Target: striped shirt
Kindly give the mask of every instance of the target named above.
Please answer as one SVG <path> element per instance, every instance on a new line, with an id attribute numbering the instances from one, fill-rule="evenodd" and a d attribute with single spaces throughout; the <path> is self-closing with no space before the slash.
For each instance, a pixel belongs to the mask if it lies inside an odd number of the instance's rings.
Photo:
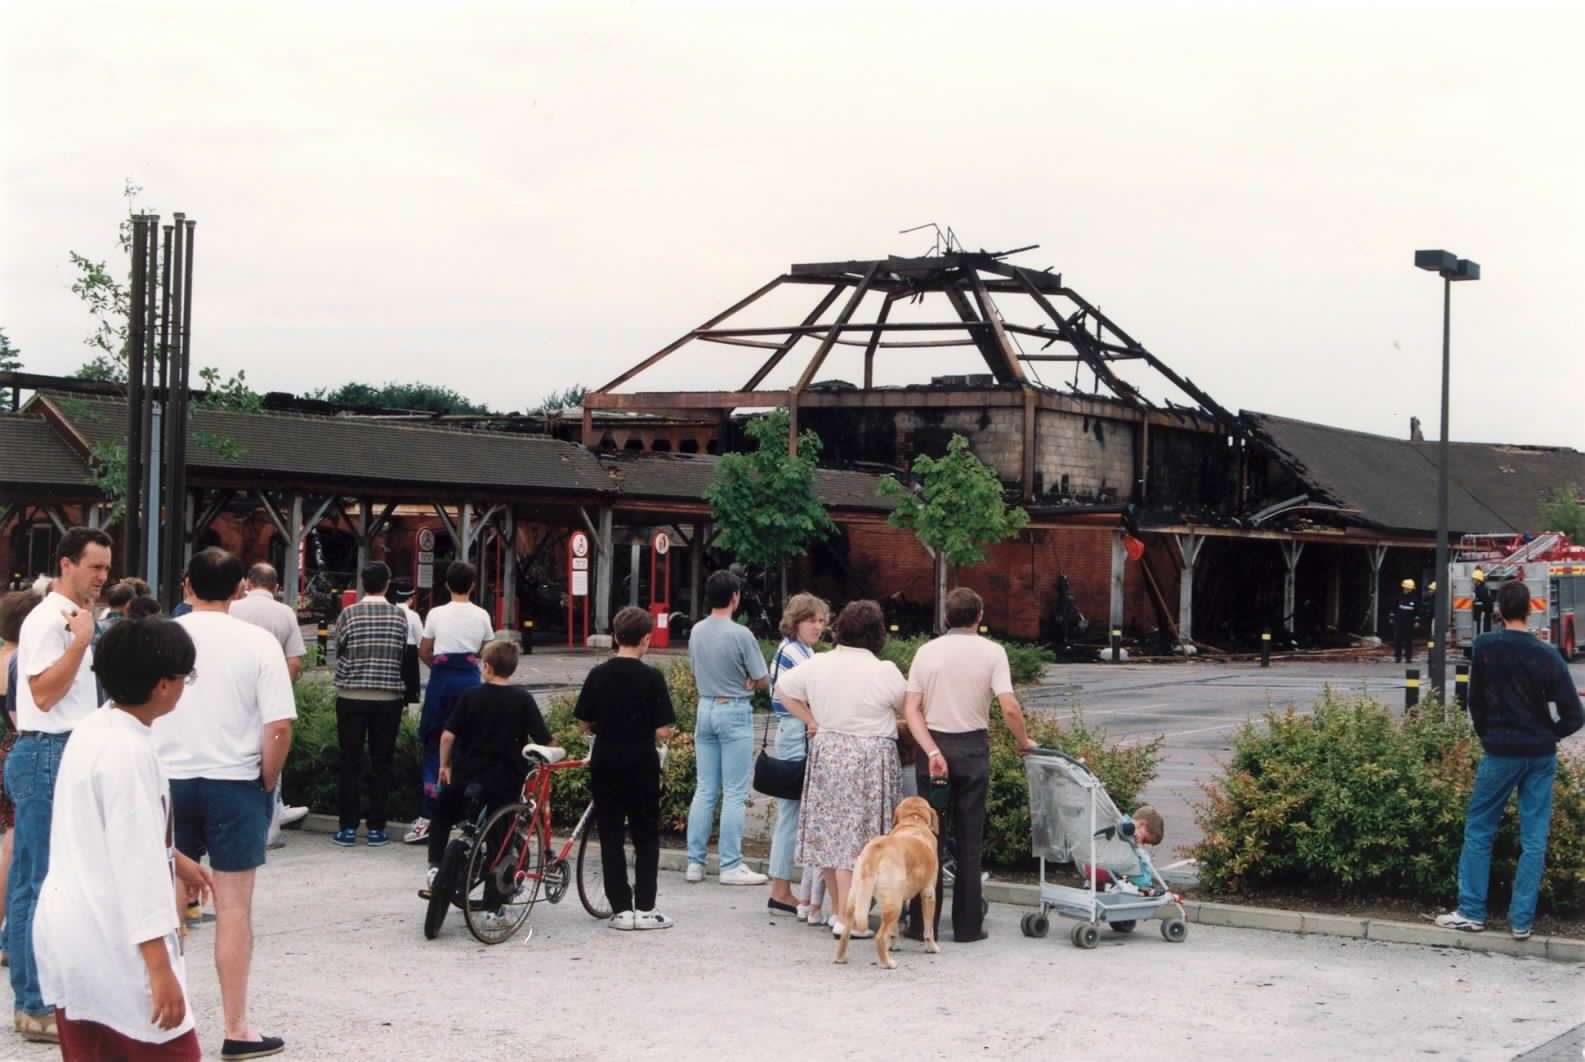
<path id="1" fill-rule="evenodd" d="M 774 692 L 776 681 L 782 672 L 791 669 L 808 660 L 813 656 L 813 651 L 810 647 L 795 639 L 784 638 L 778 647 L 771 669 L 771 685 Z M 773 691 L 772 709 L 776 715 L 788 715 L 787 709 L 775 698 Z"/>
<path id="2" fill-rule="evenodd" d="M 402 674 L 403 653 L 408 643 L 408 626 L 404 610 L 381 597 L 369 596 L 342 611 L 336 623 L 335 638 L 336 649 L 335 686 L 340 690 L 384 691 L 399 699 L 407 689 Z"/>

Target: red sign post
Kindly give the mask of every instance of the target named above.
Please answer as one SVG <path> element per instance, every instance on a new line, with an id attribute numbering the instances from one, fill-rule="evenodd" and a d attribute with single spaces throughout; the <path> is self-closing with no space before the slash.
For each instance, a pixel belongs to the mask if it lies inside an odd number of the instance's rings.
<path id="1" fill-rule="evenodd" d="M 651 540 L 651 576 L 650 581 L 651 595 L 650 610 L 654 621 L 650 644 L 654 648 L 669 648 L 669 601 L 671 582 L 669 556 L 670 542 L 669 537 L 663 529 L 654 533 Z"/>
<path id="2" fill-rule="evenodd" d="M 569 649 L 575 645 L 574 632 L 574 621 L 576 602 L 581 598 L 582 608 L 584 641 L 586 645 L 589 637 L 589 566 L 590 541 L 586 533 L 575 530 L 568 538 L 568 578 L 567 633 Z"/>

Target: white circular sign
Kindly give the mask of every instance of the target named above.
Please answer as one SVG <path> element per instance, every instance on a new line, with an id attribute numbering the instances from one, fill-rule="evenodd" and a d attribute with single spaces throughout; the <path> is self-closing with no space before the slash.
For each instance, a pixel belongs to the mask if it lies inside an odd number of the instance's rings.
<path id="1" fill-rule="evenodd" d="M 435 534 L 432 528 L 424 527 L 419 530 L 417 542 L 419 550 L 427 552 L 434 550 L 435 540 Z"/>
<path id="2" fill-rule="evenodd" d="M 571 549 L 573 556 L 581 558 L 587 556 L 589 549 L 589 541 L 587 535 L 582 532 L 575 532 L 571 537 Z"/>
<path id="3" fill-rule="evenodd" d="M 653 547 L 657 554 L 663 556 L 669 552 L 670 544 L 669 536 L 664 531 L 656 532 L 654 540 Z"/>

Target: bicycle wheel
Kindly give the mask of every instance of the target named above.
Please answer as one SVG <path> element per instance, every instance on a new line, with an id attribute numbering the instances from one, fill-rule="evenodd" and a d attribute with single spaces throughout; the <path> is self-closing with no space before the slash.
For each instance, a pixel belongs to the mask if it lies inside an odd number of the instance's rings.
<path id="1" fill-rule="evenodd" d="M 592 828 L 586 828 L 580 840 L 576 860 L 577 886 L 580 900 L 587 913 L 597 919 L 609 919 L 613 914 L 604 888 L 603 865 L 599 856 L 589 851 Z"/>
<path id="2" fill-rule="evenodd" d="M 467 875 L 468 891 L 462 908 L 470 932 L 484 945 L 499 944 L 511 938 L 528 918 L 538 897 L 543 875 L 544 841 L 540 836 L 532 808 L 524 803 L 503 806 L 489 817 L 470 856 Z"/>
<path id="3" fill-rule="evenodd" d="M 434 882 L 431 884 L 424 925 L 425 939 L 434 939 L 441 929 L 454 898 L 458 883 L 464 871 L 468 855 L 467 843 L 459 837 L 448 844 Z"/>

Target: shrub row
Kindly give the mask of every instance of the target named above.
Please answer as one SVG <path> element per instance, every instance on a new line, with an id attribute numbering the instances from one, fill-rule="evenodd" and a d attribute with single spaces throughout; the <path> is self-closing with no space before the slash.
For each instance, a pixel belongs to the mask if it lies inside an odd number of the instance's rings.
<path id="1" fill-rule="evenodd" d="M 1216 893 L 1279 888 L 1343 897 L 1358 895 L 1407 897 L 1429 903 L 1454 903 L 1465 811 L 1482 750 L 1462 712 L 1444 713 L 1433 701 L 1403 720 L 1369 698 L 1343 696 L 1327 691 L 1307 716 L 1288 709 L 1239 730 L 1230 762 L 1218 778 L 1204 787 L 1205 799 L 1195 813 L 1205 837 L 1196 850 L 1202 882 Z M 1547 866 L 1541 892 L 1542 903 L 1558 914 L 1585 908 L 1585 758 L 1566 754 L 1559 757 Z M 1493 852 L 1492 900 L 1499 908 L 1510 893 L 1518 851 L 1517 814 L 1510 805 Z"/>

